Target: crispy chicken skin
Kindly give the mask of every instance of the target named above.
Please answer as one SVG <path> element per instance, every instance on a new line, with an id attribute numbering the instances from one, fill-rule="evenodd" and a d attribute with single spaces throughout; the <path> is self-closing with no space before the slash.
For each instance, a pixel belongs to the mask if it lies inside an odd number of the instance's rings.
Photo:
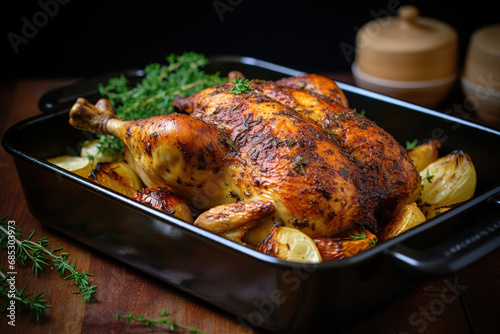
<path id="1" fill-rule="evenodd" d="M 368 196 L 375 197 L 375 204 L 383 209 L 382 218 L 385 219 L 402 206 L 417 199 L 419 192 L 420 178 L 405 149 L 387 132 L 365 117 L 347 108 L 343 98 L 336 93 L 326 95 L 327 91 L 320 87 L 329 87 L 325 82 L 330 79 L 313 75 L 315 81 L 307 80 L 307 90 L 296 88 L 304 86 L 299 83 L 305 81 L 300 77 L 286 78 L 275 83 L 257 83 L 254 88 L 260 93 L 276 100 L 301 113 L 333 135 L 334 140 L 341 148 L 360 168 L 370 184 Z M 313 85 L 321 85 L 314 89 Z"/>
<path id="2" fill-rule="evenodd" d="M 373 205 L 366 202 L 363 177 L 355 163 L 345 156 L 330 134 L 299 112 L 281 103 L 255 91 L 236 95 L 229 92 L 232 84 L 210 88 L 184 99 L 175 99 L 174 105 L 191 116 L 225 131 L 232 150 L 235 163 L 235 185 L 241 200 L 269 200 L 275 203 L 276 213 L 273 218 L 251 230 L 245 237 L 251 244 L 263 239 L 276 220 L 285 225 L 297 228 L 312 237 L 325 236 L 339 233 L 352 228 L 361 222 L 376 227 L 376 223 L 373 210 L 363 210 Z"/>
<path id="3" fill-rule="evenodd" d="M 296 78 L 288 78 L 275 82 L 254 82 L 251 90 L 237 95 L 230 92 L 233 84 L 229 83 L 206 89 L 187 98 L 176 98 L 174 104 L 183 114 L 175 114 L 134 121 L 122 121 L 115 117 L 104 101 L 94 106 L 80 98 L 70 112 L 70 123 L 77 128 L 115 135 L 125 143 L 126 159 L 141 177 L 148 187 L 168 186 L 183 198 L 189 206 L 202 212 L 194 224 L 233 239 L 242 239 L 253 246 L 262 241 L 275 222 L 299 229 L 313 238 L 334 236 L 363 225 L 377 232 L 379 217 L 386 205 L 388 210 L 413 200 L 418 196 L 419 176 L 403 148 L 387 133 L 370 121 L 347 108 L 347 100 L 342 92 L 332 80 L 316 75 L 306 75 Z"/>
<path id="4" fill-rule="evenodd" d="M 308 74 L 296 77 L 288 77 L 277 81 L 276 85 L 280 87 L 287 87 L 299 90 L 306 91 L 307 93 L 317 95 L 346 107 L 348 107 L 348 101 L 343 92 L 334 81 L 324 76 L 313 74 Z"/>
<path id="5" fill-rule="evenodd" d="M 170 214 L 189 223 L 193 223 L 193 217 L 189 207 L 188 207 L 183 199 L 176 193 L 165 187 L 155 187 L 151 188 L 145 188 L 131 195 L 130 197 L 142 203 Z"/>

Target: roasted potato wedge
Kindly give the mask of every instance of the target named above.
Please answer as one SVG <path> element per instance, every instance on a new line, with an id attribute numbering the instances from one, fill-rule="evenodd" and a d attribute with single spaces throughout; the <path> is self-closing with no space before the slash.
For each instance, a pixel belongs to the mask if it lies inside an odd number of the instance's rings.
<path id="1" fill-rule="evenodd" d="M 143 188 L 141 180 L 133 170 L 124 162 L 102 162 L 97 164 L 97 168 L 93 169 L 88 178 L 89 179 L 102 185 L 128 196 L 130 196 Z"/>
<path id="2" fill-rule="evenodd" d="M 106 152 L 102 152 L 99 148 L 100 143 L 99 140 L 95 140 L 91 141 L 87 141 L 82 147 L 80 153 L 81 157 L 89 159 L 91 163 L 92 168 L 96 168 L 98 163 L 103 162 L 116 162 L 123 161 L 123 155 L 112 151 Z"/>
<path id="3" fill-rule="evenodd" d="M 181 197 L 166 187 L 158 187 L 154 188 L 145 188 L 131 195 L 131 198 L 157 209 L 163 211 L 189 223 L 193 223 L 193 216 L 188 206 Z"/>
<path id="4" fill-rule="evenodd" d="M 66 155 L 62 155 L 54 158 L 47 159 L 47 161 L 67 170 L 79 175 L 83 177 L 88 177 L 92 169 L 89 159 L 83 157 Z"/>
<path id="5" fill-rule="evenodd" d="M 451 209 L 460 203 L 455 203 L 457 204 L 449 205 L 421 205 L 420 209 L 425 216 L 427 220 L 431 219 Z"/>
<path id="6" fill-rule="evenodd" d="M 418 173 L 419 172 L 432 162 L 438 159 L 438 151 L 441 146 L 438 140 L 430 140 L 410 150 L 409 149 L 408 154 L 416 168 Z"/>
<path id="7" fill-rule="evenodd" d="M 253 245 L 248 244 L 242 240 L 246 233 L 253 227 L 255 226 L 252 225 L 247 225 L 249 226 L 244 226 L 230 230 L 220 233 L 218 234 L 221 236 L 227 239 L 243 245 L 245 245 L 249 247 L 253 247 Z"/>
<path id="8" fill-rule="evenodd" d="M 309 263 L 318 263 L 322 262 L 322 258 L 314 241 L 309 236 L 298 230 L 293 228 L 278 226 L 275 225 L 270 231 L 265 240 L 258 244 L 256 249 L 261 252 L 287 261 Z"/>
<path id="9" fill-rule="evenodd" d="M 380 242 L 386 241 L 395 237 L 425 222 L 426 221 L 426 217 L 422 211 L 419 208 L 415 202 L 405 205 L 396 215 L 384 228 L 380 236 Z"/>
<path id="10" fill-rule="evenodd" d="M 421 194 L 418 200 L 420 208 L 425 205 L 436 206 L 445 206 L 463 202 L 471 198 L 474 194 L 477 182 L 477 177 L 475 168 L 468 154 L 461 151 L 455 151 L 435 161 L 430 164 L 420 172 L 421 180 Z"/>
<path id="11" fill-rule="evenodd" d="M 329 261 L 333 261 L 354 256 L 363 252 L 375 246 L 378 240 L 374 234 L 367 230 L 353 232 L 352 234 L 344 237 L 318 238 L 313 239 L 321 255 L 324 262 Z"/>

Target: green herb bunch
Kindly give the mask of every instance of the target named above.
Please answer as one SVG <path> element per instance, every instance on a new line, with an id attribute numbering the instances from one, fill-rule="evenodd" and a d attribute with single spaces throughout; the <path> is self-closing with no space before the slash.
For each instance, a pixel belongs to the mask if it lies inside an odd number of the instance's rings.
<path id="1" fill-rule="evenodd" d="M 166 325 L 168 329 L 173 332 L 178 328 L 186 329 L 189 333 L 198 334 L 203 334 L 203 332 L 193 327 L 186 326 L 175 323 L 172 319 L 167 319 L 171 314 L 163 310 L 157 319 L 153 319 L 147 318 L 143 315 L 135 316 L 130 312 L 126 314 L 122 314 L 118 313 L 116 315 L 116 320 L 125 319 L 129 323 L 133 321 L 141 322 L 145 324 L 150 328 L 154 328 L 156 324 L 157 325 Z"/>
<path id="2" fill-rule="evenodd" d="M 25 266 L 30 262 L 32 263 L 32 270 L 36 276 L 45 271 L 51 261 L 56 269 L 65 280 L 72 280 L 79 289 L 72 294 L 82 294 L 82 301 L 95 301 L 96 285 L 92 285 L 88 277 L 93 275 L 82 270 L 80 274 L 76 269 L 76 261 L 71 264 L 69 259 L 70 253 L 62 253 L 61 247 L 50 250 L 50 243 L 46 237 L 39 238 L 35 241 L 31 240 L 36 232 L 34 230 L 27 239 L 23 239 L 22 231 L 19 227 L 15 226 L 14 234 L 15 242 L 15 262 L 20 265 Z M 28 307 L 33 317 L 38 321 L 40 317 L 44 313 L 44 309 L 52 306 L 46 304 L 43 298 L 43 293 L 38 293 L 34 297 L 24 292 L 26 287 L 16 292 L 16 300 L 20 301 L 16 304 L 19 310 L 24 307 Z M 9 233 L 9 228 L 5 222 L 6 216 L 0 219 L 0 245 L 3 250 L 8 249 Z M 7 291 L 6 287 L 8 277 L 0 271 L 0 299 L 7 300 Z M 6 304 L 3 305 L 5 310 Z"/>
<path id="3" fill-rule="evenodd" d="M 412 142 L 408 141 L 406 141 L 406 150 L 410 150 L 415 149 L 418 145 L 418 140 L 416 139 L 415 138 Z"/>
<path id="4" fill-rule="evenodd" d="M 155 63 L 147 65 L 144 69 L 145 76 L 141 82 L 132 88 L 128 79 L 123 75 L 119 77 L 110 79 L 107 84 L 99 84 L 99 90 L 101 95 L 109 99 L 115 108 L 118 118 L 125 120 L 132 120 L 167 114 L 174 112 L 173 99 L 177 96 L 185 97 L 211 86 L 224 83 L 228 80 L 220 76 L 219 72 L 212 74 L 205 73 L 203 69 L 209 62 L 203 55 L 192 52 L 187 52 L 181 55 L 170 54 L 166 59 L 168 64 Z M 123 146 L 119 139 L 108 135 L 99 135 L 101 152 L 123 152 Z"/>
<path id="5" fill-rule="evenodd" d="M 364 228 L 363 227 L 360 233 L 355 233 L 351 235 L 350 234 L 350 239 L 354 241 L 358 240 L 362 240 L 367 239 L 366 233 Z M 376 240 L 370 240 L 369 243 L 369 245 L 374 246 L 376 246 L 377 242 Z"/>
<path id="6" fill-rule="evenodd" d="M 236 78 L 231 82 L 235 85 L 231 88 L 229 92 L 233 94 L 238 95 L 242 94 L 244 92 L 253 90 L 252 89 L 250 84 L 254 81 L 243 78 Z"/>
<path id="7" fill-rule="evenodd" d="M 12 298 L 10 291 L 10 285 L 8 281 L 11 275 L 4 275 L 5 270 L 0 267 L 0 300 L 5 300 L 1 310 L 2 314 L 6 311 L 9 304 L 9 299 L 14 299 L 16 302 L 16 307 L 17 313 L 23 309 L 29 310 L 30 316 L 34 321 L 38 321 L 45 316 L 45 309 L 53 307 L 47 304 L 44 298 L 44 291 L 40 292 L 35 295 L 26 292 L 26 285 L 21 290 L 15 289 L 14 297 Z"/>

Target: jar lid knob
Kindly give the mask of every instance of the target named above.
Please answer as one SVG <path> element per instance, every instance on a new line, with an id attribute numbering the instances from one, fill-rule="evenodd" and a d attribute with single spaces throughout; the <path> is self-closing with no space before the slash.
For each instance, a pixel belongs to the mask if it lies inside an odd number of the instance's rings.
<path id="1" fill-rule="evenodd" d="M 412 5 L 404 5 L 399 8 L 398 12 L 398 16 L 401 20 L 403 26 L 407 27 L 412 26 L 418 26 L 417 22 L 419 17 L 419 11 L 417 7 Z"/>

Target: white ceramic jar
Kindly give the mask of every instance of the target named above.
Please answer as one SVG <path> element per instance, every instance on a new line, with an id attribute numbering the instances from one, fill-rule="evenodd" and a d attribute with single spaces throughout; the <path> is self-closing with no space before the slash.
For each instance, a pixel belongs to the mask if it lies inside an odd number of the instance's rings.
<path id="1" fill-rule="evenodd" d="M 356 52 L 355 61 L 352 66 L 352 73 L 356 84 L 360 87 L 428 107 L 433 107 L 443 100 L 453 87 L 457 78 L 458 36 L 455 30 L 447 24 L 437 20 L 420 16 L 417 7 L 410 5 L 400 7 L 397 16 L 391 16 L 377 19 L 366 24 L 358 31 L 356 39 Z"/>
<path id="2" fill-rule="evenodd" d="M 487 123 L 496 126 L 500 126 L 500 24 L 494 24 L 477 29 L 471 36 L 467 51 L 463 72 L 461 78 L 461 82 L 463 91 L 470 104 L 474 107 L 478 117 Z"/>

